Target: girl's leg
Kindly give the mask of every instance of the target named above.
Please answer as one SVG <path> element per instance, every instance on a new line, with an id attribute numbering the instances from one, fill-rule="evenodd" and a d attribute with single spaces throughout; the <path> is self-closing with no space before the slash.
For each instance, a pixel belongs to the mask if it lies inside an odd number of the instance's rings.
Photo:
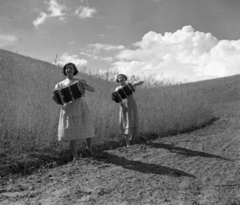
<path id="1" fill-rule="evenodd" d="M 135 141 L 134 134 L 131 134 L 129 138 L 130 143 L 135 144 Z"/>
<path id="2" fill-rule="evenodd" d="M 133 128 L 132 129 L 132 134 L 130 136 L 130 140 L 132 144 L 135 144 L 138 139 L 137 140 L 136 134 L 137 132 L 137 128 L 135 127 Z"/>
<path id="3" fill-rule="evenodd" d="M 77 157 L 77 140 L 70 140 L 70 144 L 71 150 L 73 154 L 73 159 L 75 160 Z"/>
<path id="4" fill-rule="evenodd" d="M 92 138 L 88 138 L 86 139 L 87 143 L 87 147 L 90 152 L 92 152 Z"/>
<path id="5" fill-rule="evenodd" d="M 128 134 L 124 134 L 124 136 L 127 148 L 128 147 L 130 147 L 130 143 L 129 139 L 130 135 Z"/>

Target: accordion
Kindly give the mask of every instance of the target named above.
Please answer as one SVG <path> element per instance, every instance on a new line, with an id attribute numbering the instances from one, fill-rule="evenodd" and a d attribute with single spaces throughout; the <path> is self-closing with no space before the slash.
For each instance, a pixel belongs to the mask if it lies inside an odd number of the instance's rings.
<path id="1" fill-rule="evenodd" d="M 56 90 L 54 90 L 53 94 L 58 103 L 63 105 L 64 104 L 71 102 L 83 96 L 85 92 L 85 90 L 83 86 L 83 84 L 78 82 L 79 83 L 76 83 L 67 87 Z"/>
<path id="2" fill-rule="evenodd" d="M 112 93 L 112 100 L 116 102 L 117 103 L 123 102 L 121 101 L 125 99 L 129 96 L 133 94 L 133 92 L 135 92 L 134 86 L 132 84 L 128 83 L 125 86 Z"/>

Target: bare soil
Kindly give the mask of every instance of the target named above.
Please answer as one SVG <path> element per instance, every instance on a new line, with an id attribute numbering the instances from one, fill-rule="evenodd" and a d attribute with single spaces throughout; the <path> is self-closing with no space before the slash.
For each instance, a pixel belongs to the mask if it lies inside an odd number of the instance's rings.
<path id="1" fill-rule="evenodd" d="M 216 121 L 211 125 L 193 132 L 169 137 L 159 138 L 154 140 L 150 140 L 145 143 L 132 145 L 130 148 L 124 147 L 120 147 L 114 150 L 109 150 L 92 157 L 86 157 L 74 162 L 42 172 L 19 178 L 11 178 L 1 181 L 0 196 L 1 205 L 24 205 L 28 204 L 61 205 L 83 204 L 90 205 L 100 204 L 105 205 L 111 204 L 126 205 L 150 205 L 154 204 L 169 205 L 240 205 L 240 116 L 236 114 L 223 117 Z"/>

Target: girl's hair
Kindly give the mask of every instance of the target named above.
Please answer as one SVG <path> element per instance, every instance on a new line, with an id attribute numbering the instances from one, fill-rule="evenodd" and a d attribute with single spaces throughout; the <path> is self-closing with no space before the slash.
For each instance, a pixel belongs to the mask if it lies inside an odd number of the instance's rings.
<path id="1" fill-rule="evenodd" d="M 127 80 L 127 76 L 123 74 L 119 74 L 116 79 L 116 82 L 119 83 L 118 77 L 119 78 L 121 76 L 122 76 L 126 79 L 124 80 Z"/>
<path id="2" fill-rule="evenodd" d="M 75 64 L 70 62 L 70 63 L 65 64 L 63 68 L 63 73 L 66 77 L 67 74 L 66 73 L 67 66 L 72 65 L 74 69 L 74 71 L 73 75 L 79 74 L 78 73 L 78 72 L 77 68 Z"/>

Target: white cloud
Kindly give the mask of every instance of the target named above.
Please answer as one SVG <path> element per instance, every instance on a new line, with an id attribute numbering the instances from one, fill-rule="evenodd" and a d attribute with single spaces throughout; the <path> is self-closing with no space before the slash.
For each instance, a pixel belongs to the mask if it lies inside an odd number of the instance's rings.
<path id="1" fill-rule="evenodd" d="M 96 52 L 100 52 L 102 50 L 108 51 L 115 50 L 123 50 L 125 47 L 122 45 L 118 45 L 102 44 L 97 43 L 95 44 L 89 44 L 88 47 L 89 48 Z"/>
<path id="2" fill-rule="evenodd" d="M 37 27 L 41 24 L 43 24 L 44 23 L 48 16 L 46 13 L 41 12 L 39 16 L 38 16 L 36 20 L 33 21 L 34 26 Z"/>
<path id="3" fill-rule="evenodd" d="M 67 14 L 62 12 L 67 9 L 65 5 L 63 5 L 59 4 L 56 0 L 49 0 L 51 1 L 45 3 L 48 5 L 48 6 L 47 10 L 51 13 L 47 14 L 43 12 L 40 12 L 40 14 L 37 18 L 37 19 L 33 21 L 34 26 L 35 26 L 37 29 L 39 25 L 44 23 L 48 18 L 59 17 L 59 18 L 61 21 L 65 20 L 65 15 Z"/>
<path id="4" fill-rule="evenodd" d="M 102 57 L 102 60 L 108 62 L 112 62 L 113 60 L 113 58 L 111 57 Z"/>
<path id="5" fill-rule="evenodd" d="M 62 12 L 65 10 L 66 10 L 66 6 L 64 5 L 59 4 L 56 0 L 51 0 L 47 3 L 48 5 L 48 9 L 50 12 L 50 16 L 52 17 L 63 16 L 66 14 Z"/>
<path id="6" fill-rule="evenodd" d="M 82 55 L 84 55 L 90 58 L 97 60 L 102 60 L 108 62 L 108 63 L 113 61 L 113 58 L 108 56 L 109 57 L 105 57 L 98 54 L 98 55 L 91 53 L 87 52 L 83 52 L 83 51 L 79 53 Z"/>
<path id="7" fill-rule="evenodd" d="M 117 51 L 125 49 L 126 48 L 122 45 L 118 45 L 104 44 L 97 43 L 95 44 L 89 44 L 87 47 L 89 48 L 79 53 L 81 54 L 89 57 L 96 60 L 102 60 L 108 62 L 108 63 L 113 61 L 113 57 L 112 57 L 108 55 L 103 55 L 103 52 Z"/>
<path id="8" fill-rule="evenodd" d="M 87 52 L 83 51 L 79 53 L 81 54 L 94 59 L 99 59 L 99 56 L 92 53 L 88 51 Z"/>
<path id="9" fill-rule="evenodd" d="M 93 14 L 97 12 L 96 9 L 87 7 L 83 7 L 81 6 L 74 12 L 79 18 L 83 19 L 88 18 L 90 18 L 94 15 Z"/>
<path id="10" fill-rule="evenodd" d="M 3 48 L 13 44 L 17 41 L 17 37 L 13 35 L 0 35 L 0 48 Z"/>
<path id="11" fill-rule="evenodd" d="M 113 68 L 128 75 L 140 75 L 155 77 L 159 79 L 165 78 L 177 81 L 188 82 L 214 78 L 223 77 L 240 73 L 239 64 L 240 66 L 240 40 L 236 41 L 224 40 L 220 41 L 210 34 L 196 31 L 190 26 L 185 26 L 181 29 L 173 33 L 165 33 L 164 35 L 151 31 L 144 35 L 142 40 L 133 44 L 134 48 L 132 49 L 126 49 L 119 52 L 117 56 L 118 61 L 113 64 Z"/>
<path id="12" fill-rule="evenodd" d="M 84 59 L 80 59 L 77 55 L 70 55 L 67 53 L 63 53 L 59 60 L 58 59 L 57 64 L 64 65 L 67 63 L 71 62 L 75 64 L 77 66 L 85 66 L 88 62 L 88 61 Z"/>

